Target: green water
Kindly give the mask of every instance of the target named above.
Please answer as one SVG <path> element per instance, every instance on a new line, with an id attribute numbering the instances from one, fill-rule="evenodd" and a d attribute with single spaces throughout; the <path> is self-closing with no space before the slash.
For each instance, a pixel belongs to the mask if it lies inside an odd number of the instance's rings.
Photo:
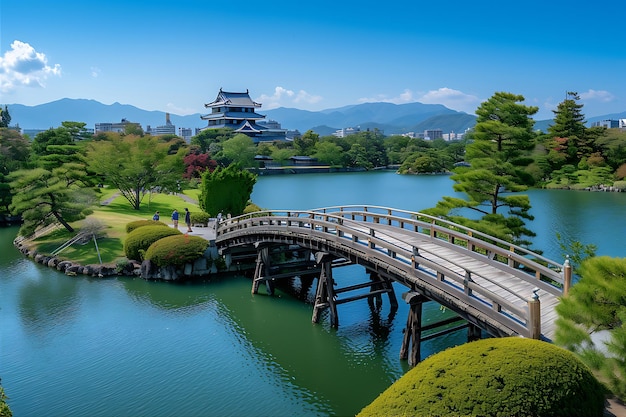
<path id="1" fill-rule="evenodd" d="M 407 364 L 398 358 L 407 309 L 401 299 L 399 312 L 390 318 L 388 302 L 379 314 L 372 313 L 364 300 L 339 306 L 340 329 L 331 329 L 325 315 L 320 324 L 311 324 L 310 294 L 299 295 L 280 289 L 273 298 L 264 294 L 251 295 L 249 279 L 238 277 L 186 284 L 151 282 L 130 278 L 100 279 L 69 277 L 24 259 L 11 243 L 17 228 L 0 229 L 0 376 L 15 416 L 301 416 L 354 415 L 407 370 Z M 277 209 L 298 209 L 345 204 L 370 204 L 417 210 L 433 206 L 442 195 L 452 195 L 449 177 L 406 177 L 387 172 L 373 173 L 260 177 L 252 199 L 262 207 Z M 556 230 L 566 237 L 597 244 L 601 255 L 626 256 L 625 230 L 626 194 L 530 191 L 535 219 L 531 226 L 538 234 L 536 244 L 555 260 L 561 255 L 553 237 Z M 465 341 L 464 331 L 423 343 L 422 357 Z M 335 274 L 345 285 L 365 279 L 363 270 L 356 265 L 336 270 Z M 424 315 L 430 322 L 450 314 L 429 302 Z"/>

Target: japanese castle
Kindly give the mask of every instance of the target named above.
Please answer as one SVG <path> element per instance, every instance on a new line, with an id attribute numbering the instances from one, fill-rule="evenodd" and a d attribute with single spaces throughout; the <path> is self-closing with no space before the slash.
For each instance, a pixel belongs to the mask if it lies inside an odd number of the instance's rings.
<path id="1" fill-rule="evenodd" d="M 211 109 L 211 113 L 201 116 L 201 120 L 208 120 L 208 125 L 203 130 L 207 129 L 228 128 L 233 130 L 237 133 L 242 133 L 247 135 L 252 138 L 255 143 L 274 141 L 285 141 L 287 129 L 281 129 L 280 124 L 274 121 L 264 122 L 265 116 L 257 113 L 255 109 L 261 107 L 261 104 L 254 102 L 250 97 L 247 89 L 245 93 L 237 92 L 226 92 L 221 89 L 213 102 L 205 104 L 205 108 Z"/>

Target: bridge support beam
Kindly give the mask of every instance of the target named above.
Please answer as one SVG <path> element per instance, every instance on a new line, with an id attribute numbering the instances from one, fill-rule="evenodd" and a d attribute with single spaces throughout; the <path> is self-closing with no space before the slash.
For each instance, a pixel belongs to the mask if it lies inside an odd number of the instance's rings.
<path id="1" fill-rule="evenodd" d="M 316 255 L 316 260 L 318 264 L 321 264 L 321 270 L 316 293 L 312 319 L 312 323 L 319 323 L 320 314 L 323 309 L 328 308 L 330 309 L 330 321 L 331 327 L 337 328 L 339 324 L 336 303 L 336 295 L 334 289 L 334 280 L 332 274 L 332 257 L 329 253 L 318 252 Z"/>
<path id="2" fill-rule="evenodd" d="M 383 277 L 379 274 L 372 271 L 370 274 L 370 279 L 372 282 L 370 286 L 370 291 L 371 295 L 368 296 L 368 305 L 372 311 L 379 310 L 382 308 L 382 292 L 387 292 L 391 308 L 391 312 L 392 314 L 396 312 L 398 308 L 398 303 L 391 280 Z"/>
<path id="3" fill-rule="evenodd" d="M 400 353 L 400 359 L 407 360 L 410 366 L 415 366 L 421 361 L 422 311 L 422 304 L 429 300 L 424 296 L 415 292 L 403 293 L 403 297 L 409 305 L 409 311 Z"/>
<path id="4" fill-rule="evenodd" d="M 471 323 L 468 323 L 468 327 L 467 332 L 468 330 L 468 336 L 467 338 L 468 342 L 476 341 L 481 339 L 482 335 L 482 333 L 481 328 Z"/>
<path id="5" fill-rule="evenodd" d="M 273 282 L 270 277 L 271 273 L 271 259 L 269 250 L 269 246 L 257 246 L 257 256 L 254 277 L 253 277 L 251 294 L 257 294 L 259 286 L 261 281 L 265 281 L 268 294 L 273 295 L 274 293 L 274 287 Z"/>

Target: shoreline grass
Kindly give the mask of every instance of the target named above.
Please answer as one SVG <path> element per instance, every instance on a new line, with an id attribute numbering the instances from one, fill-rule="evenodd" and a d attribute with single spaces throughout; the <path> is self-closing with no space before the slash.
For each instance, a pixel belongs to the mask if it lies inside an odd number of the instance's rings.
<path id="1" fill-rule="evenodd" d="M 107 205 L 101 205 L 94 207 L 94 212 L 83 220 L 71 223 L 77 232 L 88 222 L 99 222 L 103 227 L 103 236 L 97 239 L 97 244 L 103 264 L 112 264 L 125 257 L 123 245 L 126 235 L 126 224 L 136 220 L 151 219 L 155 211 L 160 211 L 161 221 L 169 224 L 172 211 L 176 208 L 183 215 L 185 206 L 193 213 L 201 210 L 196 203 L 189 202 L 177 195 L 153 193 L 144 197 L 139 210 L 134 210 L 126 199 L 120 195 L 116 197 Z M 58 258 L 70 260 L 82 265 L 99 264 L 98 252 L 92 239 L 83 244 L 77 243 L 73 244 L 58 254 Z M 39 253 L 50 254 L 64 244 L 76 234 L 63 229 L 59 229 L 47 235 L 38 238 L 31 243 Z M 113 197 L 116 192 L 107 191 L 103 196 L 102 200 Z M 195 199 L 194 193 L 185 193 L 189 197 Z"/>

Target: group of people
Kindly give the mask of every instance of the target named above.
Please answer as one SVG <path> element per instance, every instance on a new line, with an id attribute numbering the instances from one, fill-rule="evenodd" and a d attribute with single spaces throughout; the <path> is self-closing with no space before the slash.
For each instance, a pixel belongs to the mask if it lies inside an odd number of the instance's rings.
<path id="1" fill-rule="evenodd" d="M 192 232 L 190 211 L 186 207 L 185 210 L 185 223 L 187 227 L 187 232 Z M 174 228 L 178 229 L 179 217 L 179 213 L 177 209 L 174 209 L 173 213 L 172 211 L 171 219 L 173 223 Z M 157 221 L 160 219 L 160 215 L 159 211 L 156 211 L 153 217 L 153 220 Z"/>

